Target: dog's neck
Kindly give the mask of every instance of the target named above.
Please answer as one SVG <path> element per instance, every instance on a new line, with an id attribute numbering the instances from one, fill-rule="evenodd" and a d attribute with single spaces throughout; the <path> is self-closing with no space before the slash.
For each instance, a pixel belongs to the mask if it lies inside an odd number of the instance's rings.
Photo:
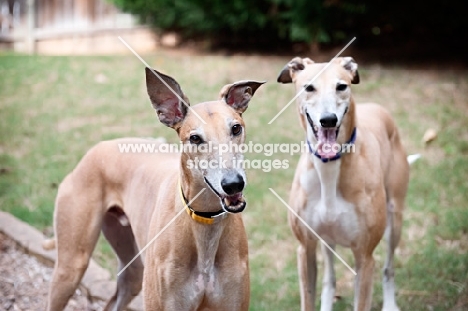
<path id="1" fill-rule="evenodd" d="M 225 221 L 216 222 L 211 225 L 202 224 L 192 219 L 190 221 L 190 235 L 195 243 L 195 250 L 197 260 L 196 264 L 199 271 L 203 274 L 208 274 L 210 280 L 213 276 L 209 274 L 212 273 L 219 247 L 220 240 L 223 234 L 226 223 Z M 198 212 L 216 212 L 222 209 L 219 198 L 202 179 L 194 177 L 190 171 L 182 169 L 180 175 L 180 186 L 185 197 L 191 208 Z M 200 196 L 196 197 L 199 192 Z"/>

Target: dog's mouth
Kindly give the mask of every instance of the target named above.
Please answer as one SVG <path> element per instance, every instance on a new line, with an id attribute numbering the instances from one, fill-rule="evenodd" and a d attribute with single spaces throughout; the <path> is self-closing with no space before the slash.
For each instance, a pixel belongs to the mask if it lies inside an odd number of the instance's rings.
<path id="1" fill-rule="evenodd" d="M 337 148 L 337 143 L 336 141 L 340 130 L 340 126 L 331 128 L 327 128 L 316 126 L 310 117 L 308 113 L 306 113 L 307 120 L 312 129 L 314 135 L 317 141 L 317 146 L 315 146 L 316 153 L 322 158 L 329 159 L 335 157 L 339 151 L 339 148 Z"/>
<path id="2" fill-rule="evenodd" d="M 226 196 L 221 198 L 222 208 L 226 211 L 230 213 L 237 213 L 241 212 L 245 209 L 246 205 L 246 202 L 244 197 L 243 196 L 242 192 L 229 196 Z"/>
<path id="3" fill-rule="evenodd" d="M 222 209 L 227 212 L 230 213 L 238 213 L 242 212 L 245 208 L 247 204 L 244 197 L 242 192 L 237 193 L 233 195 L 223 195 L 219 194 L 216 190 L 206 178 L 204 178 L 205 183 L 209 186 L 212 191 L 219 197 Z"/>

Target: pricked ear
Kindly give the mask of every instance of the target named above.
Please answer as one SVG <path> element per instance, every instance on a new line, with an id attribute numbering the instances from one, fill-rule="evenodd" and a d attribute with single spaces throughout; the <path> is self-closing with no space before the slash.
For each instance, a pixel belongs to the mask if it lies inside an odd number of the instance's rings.
<path id="1" fill-rule="evenodd" d="M 157 113 L 159 120 L 165 125 L 172 128 L 178 128 L 180 123 L 182 122 L 186 115 L 189 103 L 189 102 L 182 91 L 179 84 L 171 77 L 163 74 L 153 69 L 147 67 L 145 68 L 146 76 L 146 81 L 147 91 L 152 104 Z"/>
<path id="2" fill-rule="evenodd" d="M 261 82 L 244 80 L 245 81 L 239 81 L 232 84 L 225 85 L 221 90 L 219 96 L 222 99 L 230 106 L 235 109 L 238 113 L 242 114 L 247 108 L 250 100 L 253 96 L 255 92 L 260 86 L 266 82 L 265 80 Z"/>
<path id="3" fill-rule="evenodd" d="M 293 81 L 294 75 L 299 71 L 304 69 L 306 65 L 314 63 L 311 59 L 307 58 L 294 57 L 290 62 L 289 62 L 284 66 L 277 79 L 277 82 L 285 84 L 294 82 Z"/>
<path id="4" fill-rule="evenodd" d="M 340 62 L 343 67 L 348 71 L 351 73 L 352 77 L 351 83 L 354 84 L 359 84 L 360 80 L 359 74 L 358 71 L 358 65 L 352 57 L 342 57 Z"/>

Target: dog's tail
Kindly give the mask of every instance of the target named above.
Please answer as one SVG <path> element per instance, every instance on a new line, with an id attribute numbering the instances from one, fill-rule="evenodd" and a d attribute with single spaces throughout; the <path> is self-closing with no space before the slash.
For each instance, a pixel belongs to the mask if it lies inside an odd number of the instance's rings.
<path id="1" fill-rule="evenodd" d="M 421 159 L 421 155 L 419 154 L 413 154 L 408 156 L 407 155 L 407 160 L 409 164 L 410 165 L 411 165 L 416 162 L 420 157 Z"/>
<path id="2" fill-rule="evenodd" d="M 42 242 L 42 248 L 45 250 L 51 250 L 55 249 L 56 245 L 56 241 L 55 238 L 50 238 L 52 239 L 47 239 Z"/>

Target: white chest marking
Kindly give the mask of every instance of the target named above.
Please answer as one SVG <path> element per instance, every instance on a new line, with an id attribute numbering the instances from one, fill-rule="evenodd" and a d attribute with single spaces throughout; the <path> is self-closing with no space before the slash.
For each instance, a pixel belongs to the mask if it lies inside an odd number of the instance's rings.
<path id="1" fill-rule="evenodd" d="M 215 259 L 218 247 L 220 236 L 222 232 L 221 230 L 216 230 L 212 231 L 211 228 L 203 228 L 203 231 L 199 232 L 200 236 L 196 239 L 198 252 L 198 261 L 193 273 L 193 278 L 190 286 L 192 287 L 193 294 L 197 297 L 205 295 L 212 295 L 217 296 L 218 294 L 215 280 L 216 280 L 217 271 L 215 267 Z"/>
<path id="2" fill-rule="evenodd" d="M 198 293 L 203 292 L 205 289 L 205 285 L 204 278 L 202 274 L 199 274 L 198 277 L 195 282 L 195 288 L 196 288 Z"/>
<path id="3" fill-rule="evenodd" d="M 204 273 L 200 273 L 195 280 L 195 292 L 197 293 L 201 293 L 203 292 L 207 294 L 214 293 L 215 288 L 214 286 L 215 280 L 214 273 L 210 273 L 208 274 Z"/>
<path id="4" fill-rule="evenodd" d="M 325 164 L 319 163 L 314 161 L 315 169 L 309 170 L 301 174 L 300 182 L 301 186 L 308 195 L 307 204 L 303 217 L 306 222 L 328 243 L 341 245 L 349 248 L 353 243 L 358 235 L 359 222 L 354 205 L 343 198 L 337 187 L 340 167 L 340 161 L 335 161 Z"/>

